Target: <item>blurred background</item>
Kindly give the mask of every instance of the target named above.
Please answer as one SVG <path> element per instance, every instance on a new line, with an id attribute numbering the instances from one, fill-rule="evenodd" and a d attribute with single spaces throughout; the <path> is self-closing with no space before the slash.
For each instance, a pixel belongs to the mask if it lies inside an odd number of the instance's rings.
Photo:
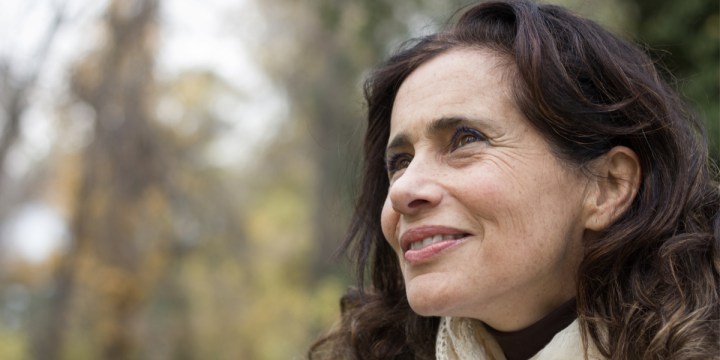
<path id="1" fill-rule="evenodd" d="M 407 38 L 435 31 L 467 1 L 395 0 L 1 0 L 0 5 L 0 360 L 41 359 L 302 359 L 309 345 L 339 318 L 338 296 L 353 284 L 346 260 L 332 255 L 342 239 L 356 193 L 363 129 L 362 82 L 368 71 Z M 673 75 L 667 74 L 706 122 L 713 156 L 720 159 L 719 92 L 719 21 L 717 0 L 567 0 L 558 2 L 596 20 L 620 34 L 641 41 Z"/>

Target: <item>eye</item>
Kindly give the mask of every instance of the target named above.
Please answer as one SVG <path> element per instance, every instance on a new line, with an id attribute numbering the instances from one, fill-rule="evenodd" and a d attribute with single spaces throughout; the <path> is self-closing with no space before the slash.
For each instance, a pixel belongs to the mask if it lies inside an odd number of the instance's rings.
<path id="1" fill-rule="evenodd" d="M 465 127 L 460 127 L 456 129 L 451 140 L 450 147 L 450 152 L 469 144 L 477 142 L 486 141 L 487 139 L 482 133 L 474 129 L 469 128 Z"/>
<path id="2" fill-rule="evenodd" d="M 412 159 L 412 155 L 405 153 L 394 154 L 394 155 L 390 156 L 386 163 L 386 167 L 389 177 L 391 177 L 397 172 L 408 167 Z"/>

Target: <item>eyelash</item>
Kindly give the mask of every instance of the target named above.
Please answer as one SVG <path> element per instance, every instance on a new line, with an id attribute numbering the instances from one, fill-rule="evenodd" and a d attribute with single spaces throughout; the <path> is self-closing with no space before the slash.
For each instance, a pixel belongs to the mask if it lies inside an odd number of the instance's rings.
<path id="1" fill-rule="evenodd" d="M 448 152 L 452 152 L 468 144 L 488 140 L 480 131 L 463 126 L 457 128 L 451 138 L 448 148 Z M 412 155 L 407 153 L 398 153 L 392 155 L 386 162 L 385 167 L 390 177 L 396 172 L 407 167 L 412 159 Z M 473 139 L 473 141 L 467 142 L 460 144 L 462 139 Z M 400 163 L 406 160 L 408 164 L 402 165 Z"/>

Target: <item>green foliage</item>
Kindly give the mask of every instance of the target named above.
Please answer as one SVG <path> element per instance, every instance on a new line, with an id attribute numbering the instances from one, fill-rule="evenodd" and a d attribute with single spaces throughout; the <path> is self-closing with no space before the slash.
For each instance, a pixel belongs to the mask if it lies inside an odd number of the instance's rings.
<path id="1" fill-rule="evenodd" d="M 686 97 L 706 124 L 708 137 L 711 143 L 711 155 L 720 161 L 720 3 L 715 0 L 662 1 L 646 0 L 635 0 L 638 11 L 636 30 L 638 39 L 649 46 L 651 51 L 676 79 L 677 87 Z"/>

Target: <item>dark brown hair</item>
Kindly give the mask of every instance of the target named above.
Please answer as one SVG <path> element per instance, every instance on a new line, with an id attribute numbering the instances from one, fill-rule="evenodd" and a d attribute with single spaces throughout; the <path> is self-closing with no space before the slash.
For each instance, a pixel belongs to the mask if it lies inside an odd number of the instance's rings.
<path id="1" fill-rule="evenodd" d="M 364 144 L 365 167 L 361 191 L 344 248 L 356 262 L 359 287 L 342 297 L 342 321 L 334 331 L 316 343 L 310 352 L 310 358 L 379 359 L 433 359 L 438 318 L 416 316 L 408 305 L 397 256 L 384 239 L 378 219 L 389 187 L 383 161 L 395 95 L 405 78 L 423 63 L 452 48 L 485 48 L 496 52 L 514 63 L 514 97 L 525 117 L 546 139 L 559 159 L 582 168 L 618 144 L 634 149 L 641 161 L 642 177 L 639 192 L 629 209 L 597 238 L 585 243 L 585 254 L 577 275 L 577 312 L 586 342 L 591 340 L 605 357 L 613 359 L 707 359 L 720 355 L 720 191 L 710 168 L 703 128 L 673 89 L 660 77 L 652 60 L 639 47 L 560 7 L 518 0 L 484 2 L 468 9 L 452 28 L 414 41 L 378 68 L 366 82 L 365 92 L 368 108 L 368 125 Z M 367 277 L 372 286 L 364 286 Z"/>

